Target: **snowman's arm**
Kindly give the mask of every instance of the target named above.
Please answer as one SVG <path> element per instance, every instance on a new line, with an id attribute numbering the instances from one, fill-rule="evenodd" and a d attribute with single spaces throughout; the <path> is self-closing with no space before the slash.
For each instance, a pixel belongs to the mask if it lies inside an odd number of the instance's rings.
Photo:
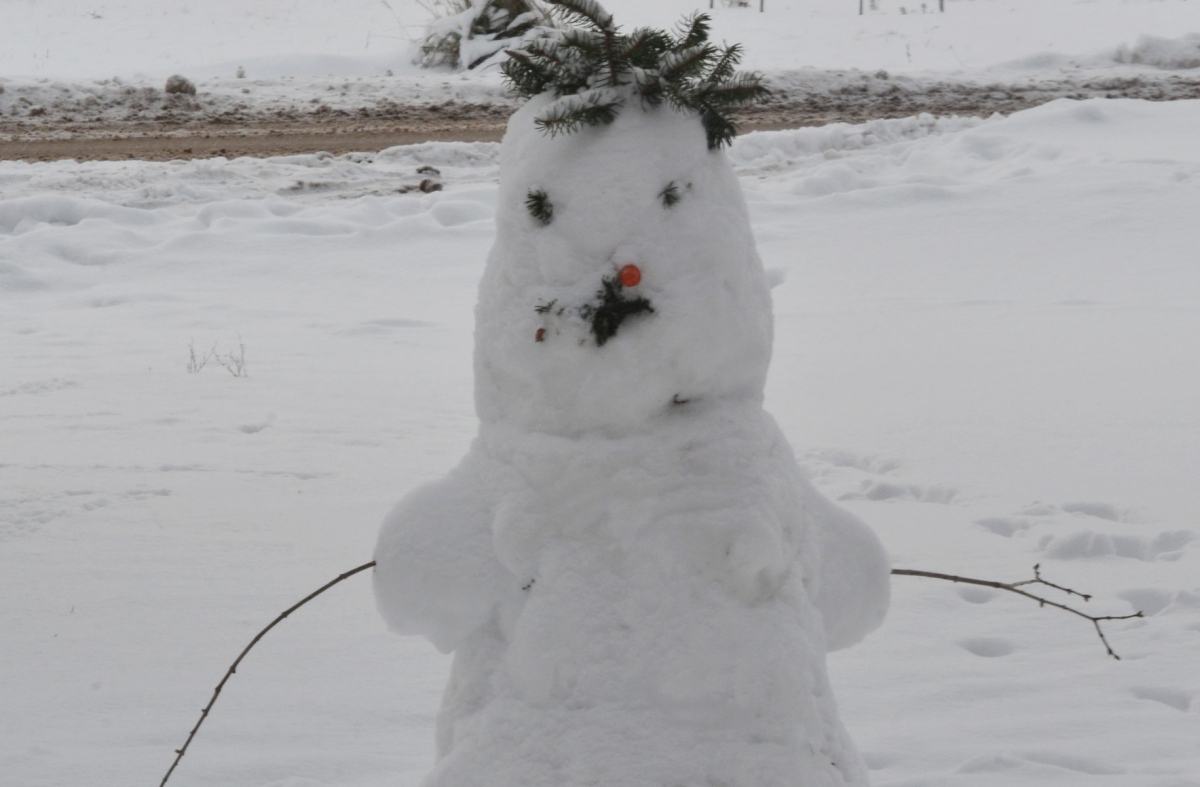
<path id="1" fill-rule="evenodd" d="M 378 610 L 393 630 L 405 634 L 425 635 L 441 652 L 450 652 L 489 619 L 496 604 L 508 596 L 520 593 L 519 582 L 496 560 L 492 539 L 493 499 L 467 461 L 445 478 L 418 488 L 403 498 L 383 521 L 375 554 L 374 587 Z"/>
<path id="2" fill-rule="evenodd" d="M 814 490 L 806 502 L 812 514 L 813 536 L 818 556 L 813 601 L 823 615 L 827 650 L 832 651 L 855 645 L 881 624 L 887 612 L 890 596 L 890 561 L 884 548 L 875 533 L 854 514 L 832 503 Z"/>

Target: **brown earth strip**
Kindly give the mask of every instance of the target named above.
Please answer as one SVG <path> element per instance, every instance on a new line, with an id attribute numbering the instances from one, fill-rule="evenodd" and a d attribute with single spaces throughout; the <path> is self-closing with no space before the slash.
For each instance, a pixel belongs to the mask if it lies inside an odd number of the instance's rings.
<path id="1" fill-rule="evenodd" d="M 128 134 L 64 139 L 27 139 L 9 142 L 0 141 L 0 160 L 51 161 L 64 159 L 87 160 L 136 160 L 159 161 L 221 157 L 232 159 L 243 156 L 264 157 L 304 154 L 326 151 L 336 155 L 359 151 L 378 151 L 393 146 L 432 141 L 499 141 L 505 128 L 502 124 L 452 128 L 406 126 L 362 128 L 358 126 L 324 123 L 300 128 L 286 127 L 231 130 L 227 127 L 204 127 L 165 134 L 143 131 L 134 136 Z"/>
<path id="2" fill-rule="evenodd" d="M 58 129 L 52 134 L 35 135 L 26 130 L 14 141 L 0 141 L 0 160 L 48 161 L 63 160 L 140 160 L 157 161 L 242 156 L 261 157 L 309 154 L 324 151 L 337 155 L 360 151 L 375 152 L 394 146 L 433 141 L 500 141 L 505 127 L 503 119 L 451 125 L 440 122 L 414 122 L 364 125 L 354 120 L 301 123 L 257 123 L 241 126 L 196 124 L 180 128 L 126 127 Z M 786 129 L 824 125 L 837 122 L 860 123 L 875 118 L 904 117 L 920 113 L 907 105 L 887 108 L 857 109 L 822 108 L 818 110 L 770 107 L 741 117 L 742 131 Z M 991 114 L 995 108 L 980 108 L 977 112 L 956 114 Z"/>
<path id="3" fill-rule="evenodd" d="M 61 117 L 0 118 L 0 160 L 163 160 L 243 156 L 262 157 L 327 152 L 337 155 L 429 141 L 499 141 L 514 104 L 445 102 L 402 105 L 385 99 L 350 111 L 321 106 L 311 110 L 257 111 L 244 103 L 232 109 L 209 112 L 199 101 L 185 105 L 172 96 L 156 109 L 130 109 L 124 120 L 97 111 L 88 116 L 82 107 L 63 108 Z M 915 80 L 894 77 L 882 73 L 840 75 L 841 83 L 818 90 L 774 85 L 769 101 L 741 114 L 742 130 L 769 130 L 823 125 L 836 122 L 861 123 L 872 119 L 906 117 L 921 114 L 973 116 L 1007 114 L 1061 98 L 1083 99 L 1099 97 L 1167 100 L 1200 98 L 1200 76 L 1168 74 L 1156 78 L 1042 79 L 1017 84 Z M 156 97 L 145 106 L 158 106 Z"/>

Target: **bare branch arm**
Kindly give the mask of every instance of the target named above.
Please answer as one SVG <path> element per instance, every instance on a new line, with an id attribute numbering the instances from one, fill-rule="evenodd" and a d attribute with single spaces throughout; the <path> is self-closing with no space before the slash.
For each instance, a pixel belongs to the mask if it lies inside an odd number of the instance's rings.
<path id="1" fill-rule="evenodd" d="M 341 574 L 284 611 L 256 635 L 231 665 L 215 689 L 209 702 L 203 709 L 200 717 L 181 748 L 176 751 L 176 757 L 170 768 L 163 777 L 160 787 L 164 787 L 209 713 L 229 678 L 235 673 L 238 666 L 251 649 L 273 628 L 302 606 L 335 585 L 352 576 L 375 566 L 373 561 Z"/>
<path id="2" fill-rule="evenodd" d="M 1040 564 L 1034 566 L 1034 578 L 1017 582 L 1007 583 L 911 569 L 892 569 L 893 575 L 922 577 L 945 580 L 950 582 L 982 586 L 1014 593 L 1038 602 L 1040 606 L 1050 606 L 1083 618 L 1092 623 L 1108 654 L 1116 660 L 1120 660 L 1119 655 L 1110 646 L 1100 625 L 1101 621 L 1120 620 L 1145 617 L 1142 611 L 1127 615 L 1117 616 L 1093 616 L 1071 607 L 1020 589 L 1023 586 L 1039 584 L 1082 598 L 1086 603 L 1092 596 L 1068 588 L 1045 581 L 1040 574 Z"/>

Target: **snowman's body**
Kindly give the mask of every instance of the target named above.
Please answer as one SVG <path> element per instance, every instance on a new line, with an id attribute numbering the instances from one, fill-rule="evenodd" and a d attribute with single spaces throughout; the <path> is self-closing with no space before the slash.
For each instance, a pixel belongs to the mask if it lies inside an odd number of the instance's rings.
<path id="1" fill-rule="evenodd" d="M 456 659 L 439 720 L 437 766 L 426 782 L 430 787 L 684 787 L 800 787 L 867 783 L 860 759 L 841 727 L 825 672 L 824 651 L 855 643 L 880 623 L 887 606 L 888 565 L 879 543 L 862 522 L 822 498 L 802 478 L 786 441 L 761 404 L 772 338 L 770 297 L 736 179 L 723 153 L 708 150 L 698 118 L 666 109 L 644 110 L 633 100 L 611 125 L 551 139 L 533 129 L 537 99 L 513 116 L 503 145 L 498 230 L 477 307 L 476 394 L 481 430 L 466 459 L 447 478 L 410 494 L 385 522 L 377 552 L 376 587 L 380 610 L 398 631 L 423 634 Z M 627 294 L 647 298 L 654 311 L 631 316 L 601 347 L 586 317 L 602 283 L 630 264 L 643 277 Z M 538 191 L 554 209 L 548 224 L 532 216 L 525 202 Z"/>

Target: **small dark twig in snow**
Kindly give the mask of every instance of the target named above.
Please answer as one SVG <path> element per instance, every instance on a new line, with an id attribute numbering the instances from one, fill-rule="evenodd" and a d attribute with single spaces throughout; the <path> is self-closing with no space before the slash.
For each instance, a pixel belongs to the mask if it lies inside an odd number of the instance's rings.
<path id="1" fill-rule="evenodd" d="M 248 653 L 269 631 L 295 611 L 322 593 L 348 578 L 375 566 L 375 560 L 341 574 L 284 611 L 256 635 L 231 665 L 215 689 L 209 702 L 202 710 L 200 718 L 188 736 L 183 746 L 175 751 L 176 757 L 170 768 L 163 777 L 160 787 L 164 787 L 208 715 L 229 678 L 236 673 L 237 667 Z"/>
<path id="2" fill-rule="evenodd" d="M 922 577 L 940 579 L 957 583 L 969 584 L 1003 590 L 1020 595 L 1038 602 L 1041 607 L 1049 606 L 1065 611 L 1091 621 L 1109 656 L 1120 661 L 1119 655 L 1113 650 L 1105 636 L 1100 623 L 1104 621 L 1121 620 L 1145 617 L 1142 611 L 1127 615 L 1115 616 L 1093 616 L 1071 607 L 1028 592 L 1019 588 L 1029 585 L 1043 585 L 1071 595 L 1080 596 L 1086 603 L 1092 596 L 1072 589 L 1045 581 L 1040 574 L 1040 563 L 1033 567 L 1034 578 L 1017 582 L 1007 583 L 924 571 L 905 569 L 892 569 L 893 575 Z"/>

